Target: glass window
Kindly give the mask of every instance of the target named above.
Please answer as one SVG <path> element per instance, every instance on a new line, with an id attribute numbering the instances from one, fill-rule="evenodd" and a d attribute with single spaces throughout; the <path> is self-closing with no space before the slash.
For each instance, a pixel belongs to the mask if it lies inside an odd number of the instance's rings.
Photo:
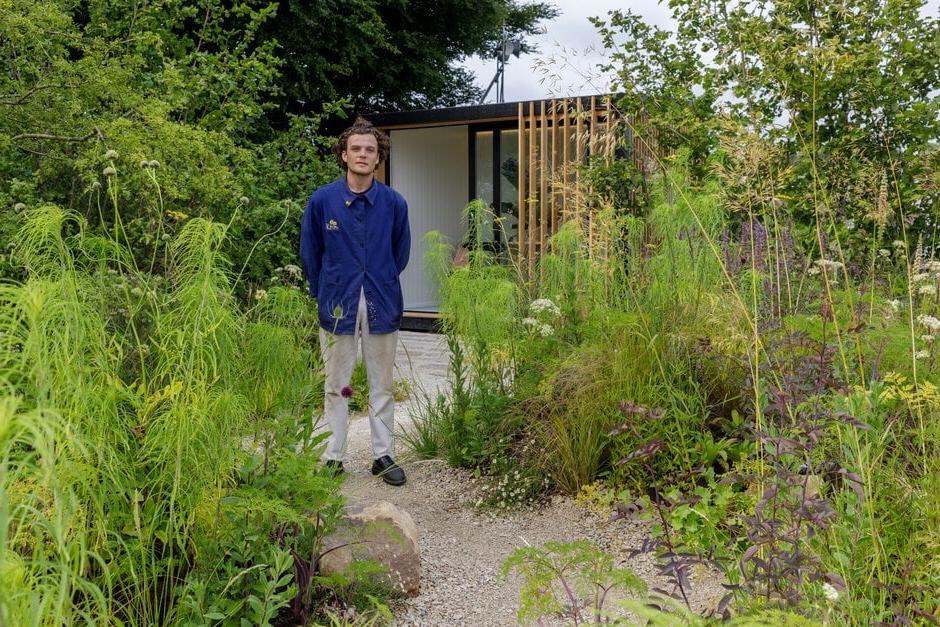
<path id="1" fill-rule="evenodd" d="M 506 246 L 511 246 L 518 241 L 518 185 L 519 177 L 518 130 L 513 129 L 509 130 L 502 130 L 500 135 L 499 178 L 500 183 L 499 214 L 501 218 L 501 241 Z"/>
<path id="2" fill-rule="evenodd" d="M 483 215 L 472 217 L 476 227 L 472 224 L 467 225 L 467 237 L 462 244 L 469 248 L 473 247 L 475 239 L 479 237 L 481 242 L 488 243 L 494 242 L 493 221 L 493 207 L 495 190 L 494 185 L 494 131 L 480 131 L 475 133 L 474 180 L 474 199 L 480 199 L 484 201 L 489 209 Z"/>

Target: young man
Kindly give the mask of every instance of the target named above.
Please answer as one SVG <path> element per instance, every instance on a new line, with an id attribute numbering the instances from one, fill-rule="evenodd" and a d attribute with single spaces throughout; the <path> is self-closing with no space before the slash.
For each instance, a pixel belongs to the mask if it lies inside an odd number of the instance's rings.
<path id="1" fill-rule="evenodd" d="M 317 299 L 321 350 L 326 371 L 324 415 L 332 432 L 324 456 L 327 466 L 340 474 L 347 440 L 349 386 L 360 338 L 369 384 L 369 414 L 374 461 L 371 470 L 388 484 L 398 486 L 406 482 L 405 474 L 393 459 L 394 404 L 393 395 L 393 368 L 403 305 L 399 276 L 408 263 L 411 244 L 406 202 L 401 195 L 374 178 L 374 171 L 389 155 L 389 138 L 366 120 L 358 118 L 353 125 L 340 135 L 332 150 L 345 173 L 339 179 L 316 190 L 308 201 L 301 224 L 300 256 L 309 284 L 310 296 Z"/>

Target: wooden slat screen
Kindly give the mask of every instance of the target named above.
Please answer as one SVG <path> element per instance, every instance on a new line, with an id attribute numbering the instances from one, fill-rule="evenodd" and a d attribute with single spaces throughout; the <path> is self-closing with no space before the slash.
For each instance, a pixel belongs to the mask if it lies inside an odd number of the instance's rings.
<path id="1" fill-rule="evenodd" d="M 632 117 L 620 118 L 609 97 L 567 98 L 518 104 L 518 244 L 517 251 L 521 268 L 531 279 L 537 257 L 547 246 L 550 238 L 567 220 L 578 220 L 592 241 L 596 236 L 594 209 L 588 208 L 585 201 L 591 197 L 586 181 L 582 181 L 579 167 L 595 154 L 609 165 L 614 159 L 620 138 L 625 138 L 631 163 L 642 172 L 649 174 L 655 162 L 655 139 L 637 133 L 637 122 L 646 122 Z"/>

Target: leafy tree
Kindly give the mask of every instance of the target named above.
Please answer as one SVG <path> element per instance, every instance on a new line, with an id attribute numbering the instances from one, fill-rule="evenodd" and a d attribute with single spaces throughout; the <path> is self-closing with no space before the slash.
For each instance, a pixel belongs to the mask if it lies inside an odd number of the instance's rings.
<path id="1" fill-rule="evenodd" d="M 826 207 L 826 221 L 832 223 L 847 219 L 874 224 L 884 236 L 898 236 L 903 221 L 907 226 L 930 227 L 937 204 L 936 192 L 917 182 L 930 177 L 936 156 L 931 144 L 940 138 L 940 46 L 937 18 L 926 15 L 923 1 L 867 0 L 670 0 L 678 28 L 673 37 L 643 23 L 635 16 L 614 11 L 607 22 L 599 22 L 625 90 L 639 92 L 626 101 L 634 109 L 642 98 L 652 116 L 664 125 L 697 131 L 702 125 L 680 123 L 684 120 L 701 121 L 708 130 L 709 113 L 718 114 L 718 108 L 777 147 L 778 196 L 792 199 L 803 218 L 812 222 L 819 207 Z"/>
<path id="2" fill-rule="evenodd" d="M 33 206 L 41 199 L 81 212 L 93 228 L 116 230 L 114 204 L 121 206 L 121 235 L 144 259 L 155 246 L 155 237 L 174 232 L 191 215 L 226 221 L 236 217 L 228 252 L 240 268 L 259 236 L 277 229 L 285 214 L 284 200 L 299 206 L 312 187 L 335 175 L 331 160 L 323 160 L 316 131 L 322 117 L 314 114 L 291 120 L 285 130 L 261 144 L 257 128 L 267 128 L 265 115 L 280 67 L 273 41 L 259 42 L 256 36 L 261 24 L 270 19 L 277 6 L 252 0 L 225 3 L 212 0 L 197 5 L 171 0 L 137 4 L 133 10 L 121 3 L 96 0 L 80 3 L 65 0 L 37 3 L 26 0 L 2 0 L 0 20 L 0 193 L 4 207 Z M 293 225 L 299 218 L 288 213 L 287 225 L 257 247 L 257 258 L 246 271 L 253 282 L 262 282 L 275 267 L 296 261 Z M 18 214 L 5 211 L 0 224 L 0 237 L 12 233 Z"/>
<path id="3" fill-rule="evenodd" d="M 264 41 L 276 40 L 280 44 L 285 64 L 279 86 L 283 92 L 285 110 L 293 112 L 308 112 L 322 102 L 346 99 L 355 110 L 401 110 L 460 104 L 474 101 L 479 93 L 469 73 L 455 64 L 468 55 L 490 54 L 504 33 L 511 37 L 533 34 L 540 21 L 553 18 L 559 13 L 547 2 L 522 3 L 517 0 L 323 0 L 311 3 L 300 0 L 283 0 L 275 17 L 264 26 Z"/>

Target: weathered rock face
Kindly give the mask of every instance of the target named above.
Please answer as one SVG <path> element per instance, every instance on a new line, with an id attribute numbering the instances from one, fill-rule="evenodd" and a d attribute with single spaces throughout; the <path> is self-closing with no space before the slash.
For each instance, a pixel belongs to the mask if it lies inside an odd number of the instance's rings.
<path id="1" fill-rule="evenodd" d="M 414 596 L 419 591 L 421 564 L 417 528 L 411 516 L 405 511 L 386 501 L 349 500 L 346 509 L 346 513 L 335 532 L 324 539 L 323 554 L 320 560 L 320 570 L 323 575 L 344 573 L 354 561 L 368 560 L 383 565 L 388 571 L 376 575 L 377 581 L 408 596 Z"/>

